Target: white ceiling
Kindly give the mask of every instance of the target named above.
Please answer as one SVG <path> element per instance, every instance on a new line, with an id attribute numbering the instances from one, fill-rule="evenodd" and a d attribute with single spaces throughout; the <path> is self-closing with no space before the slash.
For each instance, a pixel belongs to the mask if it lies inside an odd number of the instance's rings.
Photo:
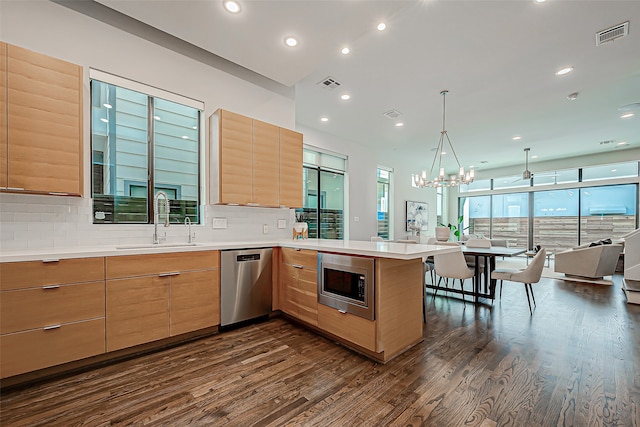
<path id="1" fill-rule="evenodd" d="M 448 89 L 446 128 L 462 164 L 488 168 L 524 163 L 523 147 L 531 147 L 531 155 L 539 156 L 538 161 L 619 149 L 616 143 L 626 141 L 628 147 L 640 147 L 640 108 L 632 119 L 621 119 L 620 107 L 640 102 L 640 1 L 550 0 L 540 4 L 530 0 L 461 1 L 449 0 L 295 0 L 239 0 L 241 13 L 234 15 L 225 11 L 220 0 L 127 0 L 99 0 L 100 3 L 287 86 L 295 86 L 296 116 L 297 123 L 373 147 L 385 147 L 424 157 L 424 167 L 429 168 L 442 126 L 442 89 Z M 630 20 L 628 36 L 596 47 L 595 32 Z M 340 89 L 329 90 L 316 84 L 329 75 L 341 82 Z M 295 48 L 285 48 L 283 41 L 287 35 L 295 35 L 301 43 Z M 573 73 L 560 77 L 553 74 L 566 64 L 574 67 Z M 394 108 L 402 113 L 401 118 L 393 121 L 382 114 Z M 374 28 L 382 20 L 388 27 L 381 33 Z M 339 95 L 347 91 L 353 98 L 342 102 Z M 348 45 L 353 52 L 345 56 L 338 51 Z M 568 101 L 567 94 L 580 92 L 576 101 Z M 400 128 L 393 126 L 400 119 L 406 125 Z M 327 123 L 320 122 L 320 116 L 330 117 Z M 516 134 L 523 138 L 519 141 L 511 141 Z M 614 140 L 605 146 L 599 142 Z"/>

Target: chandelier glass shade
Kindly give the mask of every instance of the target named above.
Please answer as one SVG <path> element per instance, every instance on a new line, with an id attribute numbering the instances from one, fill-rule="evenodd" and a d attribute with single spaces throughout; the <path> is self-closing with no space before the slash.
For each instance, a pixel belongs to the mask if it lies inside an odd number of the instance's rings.
<path id="1" fill-rule="evenodd" d="M 434 158 L 429 173 L 425 169 L 421 173 L 413 174 L 413 180 L 415 185 L 420 188 L 429 187 L 451 187 L 463 184 L 468 184 L 474 181 L 475 177 L 475 172 L 472 166 L 467 172 L 463 166 L 461 166 L 456 153 L 449 138 L 445 127 L 446 111 L 446 99 L 447 89 L 440 92 L 443 97 L 443 125 L 440 137 Z M 452 174 L 448 176 L 445 174 L 445 170 L 442 164 L 442 158 L 445 154 L 445 139 L 448 144 L 457 164 L 458 170 L 458 174 Z M 433 172 L 437 160 L 438 174 L 434 177 Z"/>

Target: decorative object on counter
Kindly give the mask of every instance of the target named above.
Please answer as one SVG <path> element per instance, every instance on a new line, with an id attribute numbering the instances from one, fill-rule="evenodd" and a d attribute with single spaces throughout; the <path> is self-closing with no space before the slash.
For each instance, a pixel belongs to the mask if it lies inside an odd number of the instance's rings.
<path id="1" fill-rule="evenodd" d="M 429 187 L 449 187 L 472 183 L 475 177 L 475 172 L 472 166 L 468 172 L 461 166 L 455 151 L 452 145 L 445 128 L 446 96 L 449 90 L 444 90 L 439 93 L 443 96 L 443 126 L 438 144 L 436 149 L 434 157 L 428 177 L 426 170 L 413 175 L 414 185 L 420 188 Z M 457 164 L 459 170 L 458 174 L 452 174 L 447 178 L 444 167 L 442 167 L 442 157 L 446 154 L 444 143 L 445 136 Z M 433 171 L 437 159 L 438 161 L 438 176 L 434 177 Z"/>
<path id="2" fill-rule="evenodd" d="M 415 231 L 415 236 L 419 236 L 421 231 L 428 227 L 428 204 L 426 203 L 414 201 L 406 201 L 406 231 L 412 231 L 412 236 Z"/>
<path id="3" fill-rule="evenodd" d="M 440 226 L 449 228 L 453 233 L 453 235 L 458 239 L 456 240 L 460 241 L 462 234 L 465 230 L 469 228 L 470 227 L 463 227 L 463 222 L 464 218 L 462 214 L 461 216 L 458 217 L 457 221 L 457 225 L 452 224 L 450 223 L 446 225 L 440 222 Z"/>
<path id="4" fill-rule="evenodd" d="M 308 223 L 304 221 L 304 213 L 300 213 L 296 212 L 296 221 L 293 225 L 293 230 L 292 237 L 294 240 L 301 239 L 308 239 Z"/>

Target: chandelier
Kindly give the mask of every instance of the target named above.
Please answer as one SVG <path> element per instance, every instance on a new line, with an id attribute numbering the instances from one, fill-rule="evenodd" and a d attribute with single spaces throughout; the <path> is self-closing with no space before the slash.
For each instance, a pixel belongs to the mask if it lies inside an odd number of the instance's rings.
<path id="1" fill-rule="evenodd" d="M 475 177 L 475 172 L 472 166 L 468 172 L 461 166 L 457 156 L 446 131 L 445 126 L 446 100 L 446 95 L 449 90 L 444 90 L 439 93 L 443 96 L 443 125 L 441 134 L 431 168 L 428 175 L 426 169 L 420 173 L 412 175 L 414 183 L 418 188 L 431 187 L 450 187 L 473 182 Z M 452 174 L 448 178 L 442 165 L 442 158 L 446 153 L 444 147 L 445 137 L 456 161 L 459 171 L 458 175 Z M 438 159 L 438 175 L 434 177 L 433 172 L 436 161 Z"/>

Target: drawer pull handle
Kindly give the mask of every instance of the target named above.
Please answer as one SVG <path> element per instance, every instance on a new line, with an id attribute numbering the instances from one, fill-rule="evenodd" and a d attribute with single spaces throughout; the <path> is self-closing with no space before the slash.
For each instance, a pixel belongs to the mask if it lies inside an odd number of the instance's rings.
<path id="1" fill-rule="evenodd" d="M 46 326 L 42 329 L 46 331 L 49 330 L 59 329 L 61 326 L 61 324 L 56 324 L 58 325 L 54 325 Z"/>
<path id="2" fill-rule="evenodd" d="M 159 277 L 165 277 L 176 276 L 180 275 L 180 272 L 170 272 L 166 273 L 161 273 L 160 272 Z"/>
<path id="3" fill-rule="evenodd" d="M 291 266 L 295 267 L 293 268 L 299 269 L 303 269 L 303 267 L 304 266 L 295 264 Z"/>
<path id="4" fill-rule="evenodd" d="M 42 289 L 44 290 L 59 289 L 60 285 L 50 285 L 46 286 L 43 286 Z"/>
<path id="5" fill-rule="evenodd" d="M 347 313 L 346 310 L 338 309 L 337 311 L 341 313 L 341 314 L 345 314 Z"/>
<path id="6" fill-rule="evenodd" d="M 52 263 L 59 262 L 59 259 L 52 258 L 50 259 L 43 259 L 42 262 L 45 263 Z"/>

